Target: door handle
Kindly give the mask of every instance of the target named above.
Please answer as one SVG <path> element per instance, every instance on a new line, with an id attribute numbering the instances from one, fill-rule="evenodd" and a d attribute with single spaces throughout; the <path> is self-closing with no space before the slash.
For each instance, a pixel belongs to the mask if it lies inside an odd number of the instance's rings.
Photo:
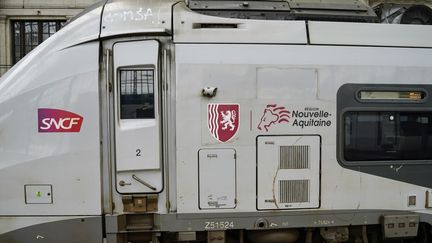
<path id="1" fill-rule="evenodd" d="M 138 177 L 134 174 L 133 173 L 132 178 L 135 180 L 139 182 L 145 186 L 149 188 L 154 191 L 155 191 L 158 189 L 156 188 L 143 180 Z"/>

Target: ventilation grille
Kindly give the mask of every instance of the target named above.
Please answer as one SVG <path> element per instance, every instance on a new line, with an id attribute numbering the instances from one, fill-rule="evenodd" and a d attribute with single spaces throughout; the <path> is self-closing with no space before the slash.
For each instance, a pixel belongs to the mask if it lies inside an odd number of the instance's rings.
<path id="1" fill-rule="evenodd" d="M 279 168 L 282 169 L 306 169 L 310 168 L 310 146 L 304 145 L 300 145 L 296 146 L 281 146 L 280 149 L 280 161 Z"/>
<path id="2" fill-rule="evenodd" d="M 279 183 L 279 202 L 282 203 L 300 203 L 309 202 L 309 195 L 310 181 L 308 180 L 280 180 Z"/>

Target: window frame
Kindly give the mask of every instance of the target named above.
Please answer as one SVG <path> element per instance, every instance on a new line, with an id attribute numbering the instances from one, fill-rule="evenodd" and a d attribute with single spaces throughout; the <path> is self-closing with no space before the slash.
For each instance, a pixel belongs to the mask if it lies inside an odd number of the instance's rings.
<path id="1" fill-rule="evenodd" d="M 11 49 L 10 47 L 11 52 L 11 56 L 12 66 L 18 62 L 26 56 L 31 50 L 28 52 L 25 51 L 27 45 L 25 41 L 25 23 L 37 23 L 38 27 L 37 34 L 37 44 L 32 50 L 43 42 L 43 24 L 46 23 L 55 22 L 56 26 L 56 30 L 54 34 L 60 30 L 66 23 L 68 19 L 13 19 L 10 21 L 11 43 Z M 17 46 L 15 40 L 15 24 L 20 22 L 20 37 L 19 35 L 20 42 L 19 46 L 20 52 L 20 56 L 17 58 L 16 53 Z"/>
<path id="2" fill-rule="evenodd" d="M 429 160 L 371 160 L 364 161 L 348 160 L 345 159 L 345 118 L 347 113 L 352 112 L 421 112 L 423 113 L 428 112 L 432 113 L 432 102 L 430 94 L 432 91 L 432 85 L 421 84 L 419 85 L 383 84 L 352 84 L 348 83 L 341 86 L 337 93 L 337 122 L 336 145 L 337 160 L 342 166 L 347 167 L 374 166 L 424 165 L 432 165 L 432 158 Z M 425 98 L 420 101 L 392 100 L 360 100 L 358 94 L 362 91 L 371 91 L 418 91 L 425 92 Z"/>
<path id="3" fill-rule="evenodd" d="M 119 66 L 116 71 L 118 90 L 117 94 L 117 98 L 118 100 L 116 106 L 117 104 L 118 110 L 118 120 L 122 122 L 130 122 L 144 120 L 156 120 L 157 118 L 157 108 L 156 104 L 157 100 L 157 95 L 155 91 L 155 85 L 157 85 L 157 77 L 156 79 L 157 72 L 157 68 L 153 65 L 136 65 L 132 66 Z M 121 71 L 146 71 L 150 69 L 153 73 L 153 117 L 151 118 L 122 118 L 121 113 L 122 115 L 121 90 Z"/>

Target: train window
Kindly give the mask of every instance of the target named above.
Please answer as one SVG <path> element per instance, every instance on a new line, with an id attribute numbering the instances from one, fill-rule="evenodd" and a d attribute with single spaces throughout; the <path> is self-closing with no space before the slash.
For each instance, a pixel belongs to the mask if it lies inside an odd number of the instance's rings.
<path id="1" fill-rule="evenodd" d="M 343 146 L 344 157 L 346 161 L 403 161 L 408 162 L 411 160 L 432 160 L 432 112 L 392 111 L 382 111 L 378 112 L 362 111 L 356 111 L 354 112 L 346 112 L 343 117 L 344 123 L 344 142 Z"/>
<path id="2" fill-rule="evenodd" d="M 383 100 L 404 101 L 420 101 L 424 99 L 426 95 L 425 92 L 421 91 L 377 91 L 367 90 L 363 90 L 359 92 L 359 98 L 362 100 L 368 101 L 377 100 Z"/>
<path id="3" fill-rule="evenodd" d="M 154 99 L 154 69 L 119 69 L 120 91 L 120 119 L 144 119 L 155 118 Z"/>

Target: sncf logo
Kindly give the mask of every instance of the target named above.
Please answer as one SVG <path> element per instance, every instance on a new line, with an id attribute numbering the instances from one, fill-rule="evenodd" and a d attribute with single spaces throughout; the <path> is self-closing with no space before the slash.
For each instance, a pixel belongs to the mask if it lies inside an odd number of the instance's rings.
<path id="1" fill-rule="evenodd" d="M 65 110 L 53 109 L 42 108 L 38 110 L 38 131 L 41 133 L 69 132 L 80 132 L 81 126 L 83 121 L 83 117 L 74 113 Z"/>

